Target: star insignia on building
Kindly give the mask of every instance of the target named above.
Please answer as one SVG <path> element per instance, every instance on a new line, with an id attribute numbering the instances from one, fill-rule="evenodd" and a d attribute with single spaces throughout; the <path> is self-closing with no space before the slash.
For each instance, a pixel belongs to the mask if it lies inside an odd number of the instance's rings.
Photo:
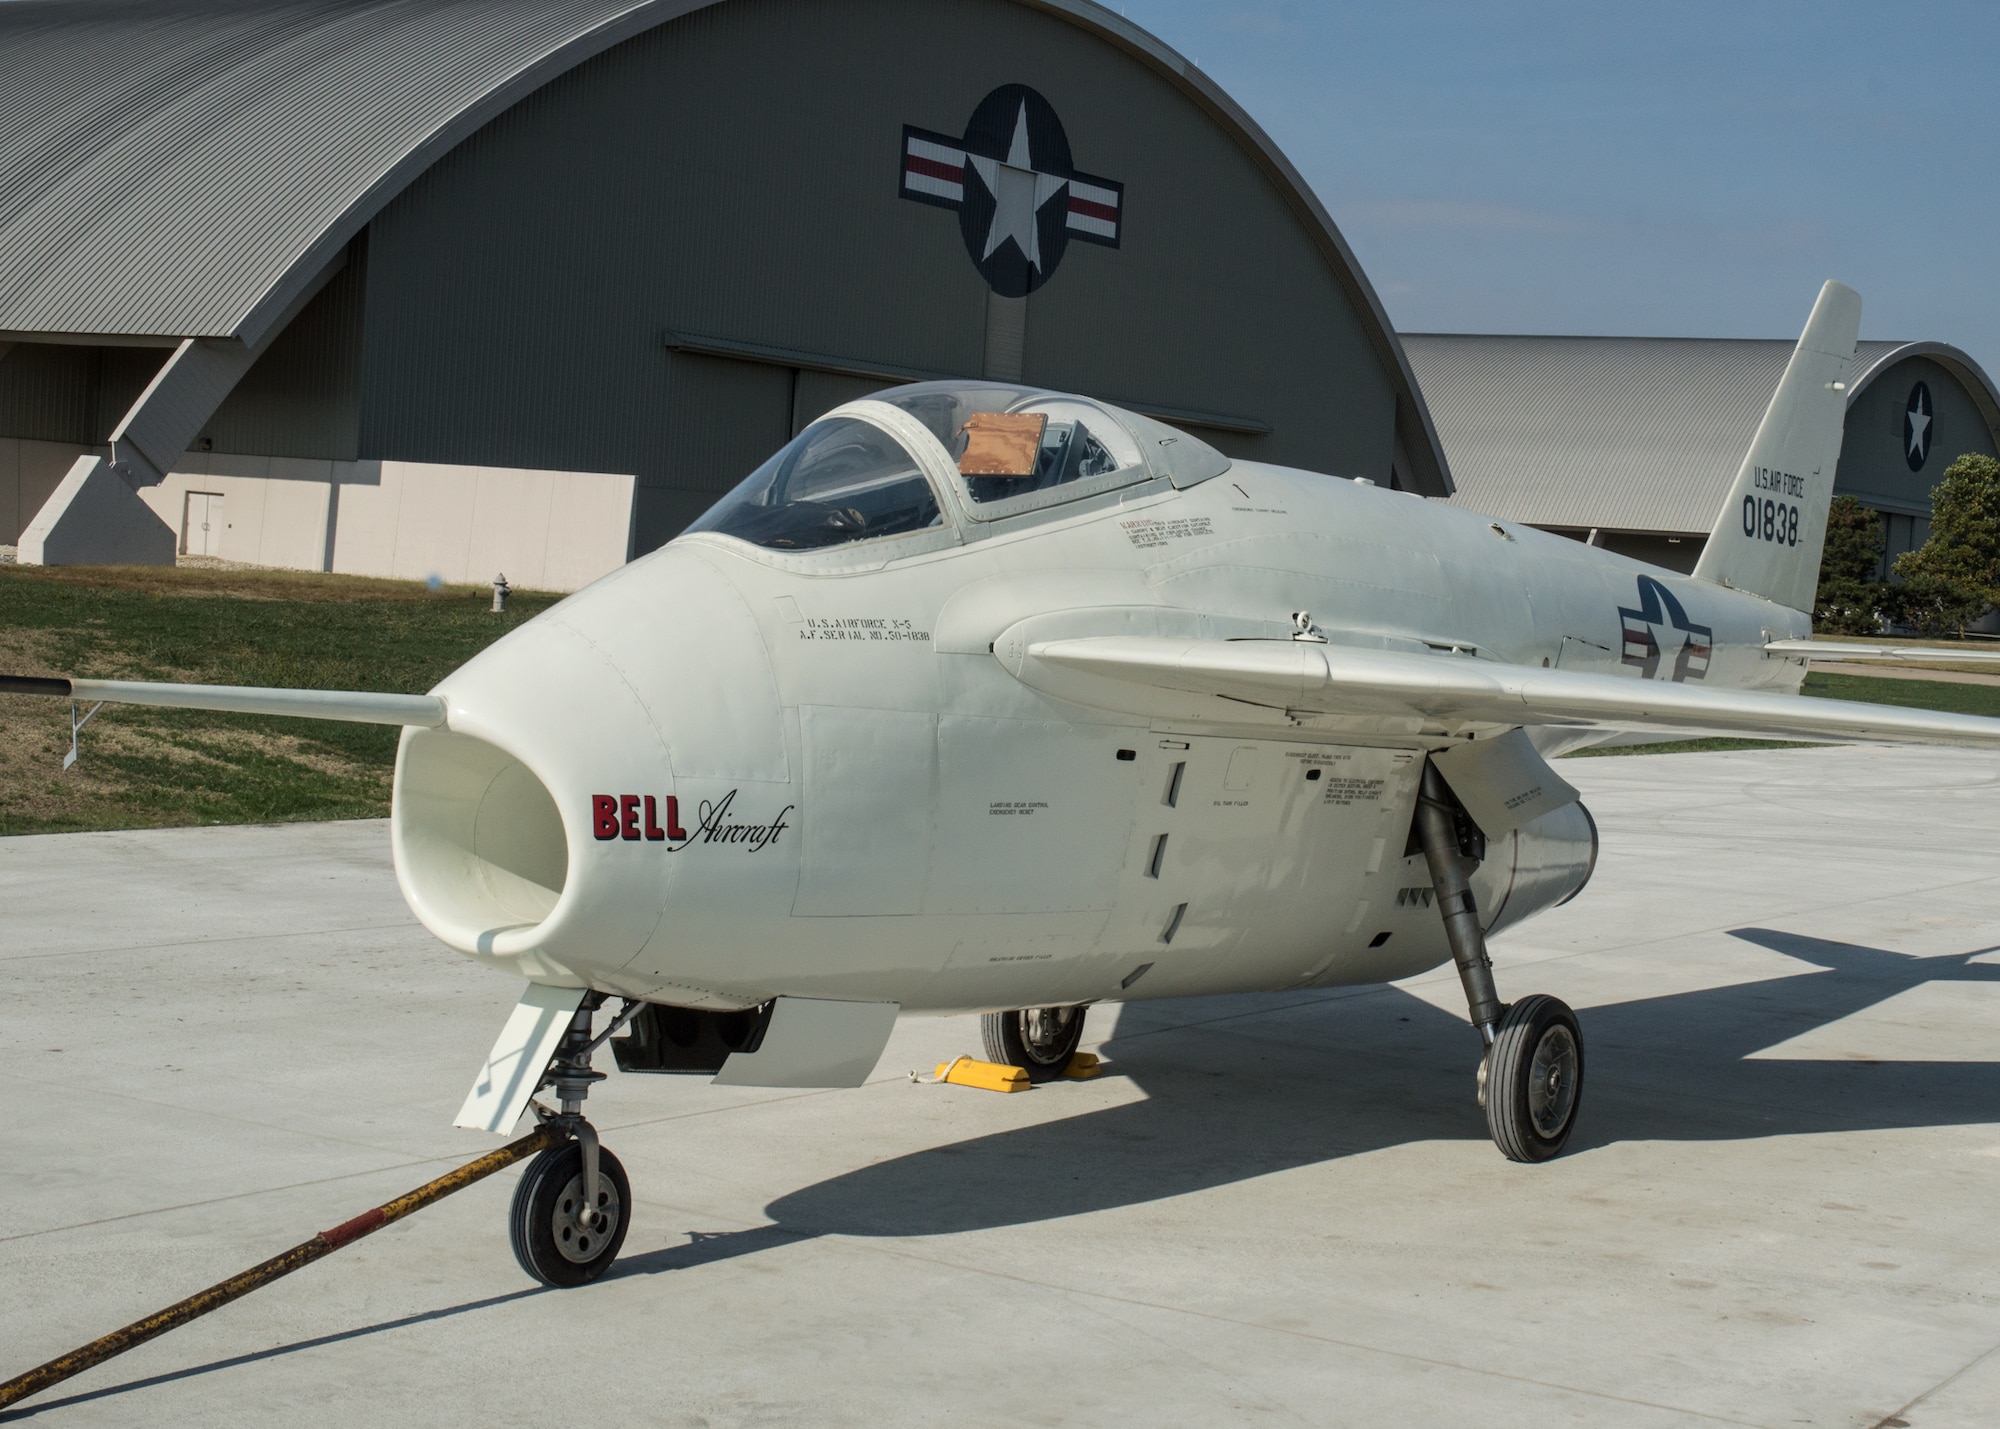
<path id="1" fill-rule="evenodd" d="M 1904 449 L 1907 464 L 1913 472 L 1922 469 L 1927 459 L 1932 436 L 1933 412 L 1931 397 L 1926 383 L 1918 382 L 1912 387 L 1905 411 Z"/>
<path id="2" fill-rule="evenodd" d="M 1071 239 L 1117 248 L 1122 231 L 1123 184 L 1074 170 L 1066 133 L 1052 106 L 1037 91 L 1022 85 L 1005 85 L 989 93 L 975 109 L 961 138 L 904 126 L 901 196 L 916 201 L 957 210 L 967 254 L 994 291 L 1005 297 L 1024 297 L 1053 275 Z"/>

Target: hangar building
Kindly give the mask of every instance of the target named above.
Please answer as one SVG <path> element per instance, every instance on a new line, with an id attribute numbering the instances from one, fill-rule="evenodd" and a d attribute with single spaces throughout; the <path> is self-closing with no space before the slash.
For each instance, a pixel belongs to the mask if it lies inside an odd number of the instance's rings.
<path id="1" fill-rule="evenodd" d="M 1088 0 L 285 0 L 20 1 L 0 6 L 0 539 L 43 561 L 171 560 L 179 550 L 282 566 L 570 588 L 669 538 L 821 411 L 903 379 L 989 375 L 1084 391 L 1188 427 L 1226 451 L 1447 496 L 1452 484 L 1405 354 L 1344 240 L 1283 154 L 1213 82 L 1150 35 Z"/>
<path id="2" fill-rule="evenodd" d="M 1459 505 L 1578 537 L 1671 569 L 1691 572 L 1795 345 L 1794 341 L 1404 334 L 1403 338 L 1451 463 Z M 2000 391 L 1967 353 L 1942 343 L 1862 341 L 1848 386 L 1845 435 L 1834 487 L 1887 517 L 1886 563 L 1928 538 L 1931 489 L 1960 454 L 2000 455 Z"/>

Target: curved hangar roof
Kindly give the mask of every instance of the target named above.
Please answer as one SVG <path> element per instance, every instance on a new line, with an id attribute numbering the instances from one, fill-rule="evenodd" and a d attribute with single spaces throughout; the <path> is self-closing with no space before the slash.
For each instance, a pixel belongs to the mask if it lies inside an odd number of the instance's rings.
<path id="1" fill-rule="evenodd" d="M 719 2 L 712 0 L 347 0 L 207 0 L 20 0 L 0 6 L 0 333 L 233 338 L 256 345 L 371 218 L 461 140 L 541 86 L 624 40 Z M 1323 207 L 1270 139 L 1208 78 L 1152 36 L 1090 0 L 1021 0 L 1108 40 L 1176 83 L 1237 141 L 1313 233 L 1397 388 L 1399 440 L 1419 489 L 1447 495 L 1452 484 L 1412 372 L 1375 293 Z"/>
<path id="2" fill-rule="evenodd" d="M 1404 334 L 1403 341 L 1452 465 L 1458 505 L 1544 527 L 1688 535 L 1707 533 L 1794 349 L 1792 340 L 1700 339 Z M 1849 387 L 1847 429 L 1836 488 L 1880 509 L 1928 517 L 1930 489 L 1951 459 L 1970 449 L 1992 453 L 2000 439 L 2000 392 L 1967 353 L 1942 343 L 1862 341 Z M 1936 438 L 1927 429 L 1920 452 L 1908 449 L 1903 417 L 1922 382 Z"/>

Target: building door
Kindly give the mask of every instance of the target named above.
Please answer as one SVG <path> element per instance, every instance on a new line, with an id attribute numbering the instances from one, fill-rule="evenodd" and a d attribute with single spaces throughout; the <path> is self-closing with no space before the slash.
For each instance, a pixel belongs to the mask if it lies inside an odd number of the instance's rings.
<path id="1" fill-rule="evenodd" d="M 189 491 L 185 497 L 184 518 L 180 552 L 191 555 L 216 556 L 221 555 L 223 494 Z"/>

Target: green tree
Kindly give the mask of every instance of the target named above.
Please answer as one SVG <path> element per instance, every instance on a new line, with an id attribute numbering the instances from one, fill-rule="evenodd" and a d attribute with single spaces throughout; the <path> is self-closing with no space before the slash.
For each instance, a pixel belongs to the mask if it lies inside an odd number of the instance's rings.
<path id="1" fill-rule="evenodd" d="M 1924 546 L 1897 559 L 1895 569 L 1902 582 L 1898 603 L 1900 617 L 1924 631 L 1955 630 L 1962 635 L 1965 625 L 2000 600 L 2000 460 L 1968 453 L 1950 464 L 1932 495 L 1933 509 L 1930 535 Z"/>
<path id="2" fill-rule="evenodd" d="M 1815 629 L 1829 633 L 1856 635 L 1876 634 L 1880 628 L 1879 611 L 1883 605 L 1884 585 L 1878 578 L 1884 546 L 1885 524 L 1880 513 L 1861 505 L 1853 496 L 1841 495 L 1831 502 L 1814 612 Z"/>

